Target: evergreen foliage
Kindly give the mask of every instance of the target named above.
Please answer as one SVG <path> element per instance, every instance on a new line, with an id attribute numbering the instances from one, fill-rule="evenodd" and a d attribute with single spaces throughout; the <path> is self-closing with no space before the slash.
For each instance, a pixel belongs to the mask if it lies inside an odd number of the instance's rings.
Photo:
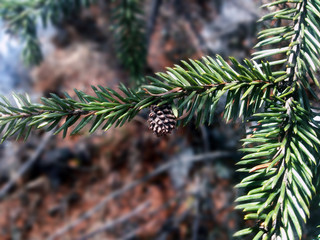
<path id="1" fill-rule="evenodd" d="M 143 72 L 146 62 L 146 25 L 144 19 L 143 9 L 144 1 L 138 0 L 120 0 L 116 2 L 116 6 L 113 11 L 113 15 L 112 17 L 115 24 L 113 27 L 113 32 L 115 36 L 115 40 L 117 44 L 118 52 L 118 56 L 125 68 L 129 70 L 130 74 L 134 81 L 135 85 L 140 85 L 144 80 L 143 76 Z"/>
<path id="2" fill-rule="evenodd" d="M 186 125 L 195 114 L 197 124 L 212 123 L 215 107 L 223 94 L 228 93 L 228 99 L 234 100 L 233 104 L 227 102 L 225 114 L 227 121 L 242 115 L 249 116 L 263 104 L 265 98 L 269 98 L 270 93 L 267 87 L 273 85 L 273 78 L 268 79 L 259 67 L 255 67 L 248 61 L 246 67 L 231 58 L 236 65 L 237 71 L 226 63 L 219 55 L 216 60 L 209 57 L 204 58 L 204 62 L 191 60 L 190 64 L 184 61 L 184 66 L 190 70 L 186 71 L 178 65 L 174 68 L 168 68 L 168 73 L 158 73 L 158 78 L 150 78 L 151 85 L 143 85 L 140 90 L 134 91 L 120 84 L 121 95 L 113 89 L 101 87 L 92 87 L 97 96 L 91 96 L 75 89 L 78 99 L 73 99 L 65 92 L 66 98 L 61 98 L 52 93 L 50 98 L 41 98 L 42 104 L 32 104 L 27 96 L 13 94 L 17 106 L 13 106 L 6 98 L 2 96 L 3 102 L 0 102 L 0 111 L 2 115 L 0 119 L 1 131 L 5 133 L 2 137 L 2 141 L 18 132 L 18 137 L 22 136 L 25 131 L 27 138 L 32 128 L 44 128 L 49 131 L 60 123 L 65 117 L 65 122 L 56 132 L 64 131 L 64 137 L 69 127 L 78 124 L 72 134 L 77 133 L 92 120 L 91 134 L 101 126 L 105 131 L 114 126 L 121 126 L 126 122 L 131 120 L 141 110 L 155 104 L 161 105 L 170 103 L 176 116 L 182 116 L 185 112 L 188 116 L 178 121 L 178 125 Z M 255 91 L 254 95 L 249 93 Z M 81 115 L 85 118 L 80 119 Z"/>
<path id="3" fill-rule="evenodd" d="M 7 99 L 3 98 L 0 109 L 1 114 L 0 121 L 2 141 L 13 135 L 27 137 L 33 128 L 42 128 L 50 130 L 59 125 L 57 133 L 63 131 L 63 137 L 67 134 L 70 127 L 74 125 L 74 130 L 69 134 L 76 134 L 86 125 L 91 124 L 90 133 L 101 127 L 104 131 L 113 126 L 118 127 L 129 121 L 142 110 L 153 105 L 171 105 L 173 112 L 178 120 L 177 125 L 185 125 L 195 117 L 196 125 L 212 123 L 216 106 L 222 95 L 227 94 L 224 117 L 228 121 L 240 117 L 252 126 L 243 141 L 244 156 L 238 164 L 242 167 L 238 170 L 248 174 L 237 186 L 247 193 L 237 199 L 237 208 L 244 211 L 246 220 L 255 220 L 255 226 L 238 231 L 235 236 L 251 234 L 253 239 L 301 239 L 303 226 L 310 214 L 310 204 L 318 189 L 320 177 L 318 172 L 320 143 L 319 123 L 314 120 L 316 115 L 315 110 L 311 105 L 308 95 L 314 94 L 310 87 L 310 81 L 318 86 L 317 73 L 320 67 L 319 55 L 320 43 L 320 0 L 275 0 L 264 6 L 273 11 L 260 19 L 269 27 L 259 33 L 258 51 L 253 54 L 253 59 L 240 62 L 231 57 L 227 62 L 219 56 L 215 58 L 205 57 L 201 60 L 192 60 L 168 69 L 166 73 L 158 73 L 156 78 L 150 77 L 150 83 L 135 91 L 120 84 L 120 93 L 112 89 L 101 87 L 92 87 L 96 95 L 92 96 L 76 90 L 77 99 L 71 98 L 67 93 L 64 99 L 52 94 L 50 98 L 42 98 L 42 104 L 34 104 L 24 95 L 14 95 L 16 106 L 12 105 Z M 122 10 L 117 12 L 117 19 L 127 19 L 119 22 L 119 38 L 123 37 L 121 29 L 122 24 L 128 24 L 128 17 Z M 130 40 L 122 42 L 124 51 L 130 51 Z M 7 20 L 12 20 L 7 12 L 1 11 L 2 17 Z M 285 25 L 279 24 L 281 20 Z"/>

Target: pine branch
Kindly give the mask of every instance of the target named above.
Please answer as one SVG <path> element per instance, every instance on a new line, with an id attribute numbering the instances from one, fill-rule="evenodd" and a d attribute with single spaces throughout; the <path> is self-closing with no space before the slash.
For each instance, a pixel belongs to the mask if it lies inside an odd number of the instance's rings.
<path id="1" fill-rule="evenodd" d="M 0 17 L 6 22 L 8 31 L 20 37 L 23 41 L 23 60 L 29 65 L 39 64 L 42 61 L 43 57 L 39 40 L 37 34 L 37 23 L 41 22 L 45 27 L 49 23 L 57 23 L 62 20 L 66 16 L 68 16 L 75 12 L 79 11 L 83 7 L 87 7 L 96 0 L 65 0 L 61 1 L 53 0 L 2 0 L 0 3 Z"/>
<path id="2" fill-rule="evenodd" d="M 238 198 L 236 202 L 242 202 L 236 207 L 246 212 L 245 219 L 254 219 L 258 221 L 256 226 L 239 231 L 235 236 L 240 236 L 253 233 L 255 234 L 254 239 L 292 239 L 302 238 L 302 226 L 310 215 L 309 208 L 311 200 L 315 193 L 315 187 L 313 183 L 313 179 L 316 172 L 316 167 L 319 163 L 320 151 L 319 130 L 318 125 L 313 121 L 309 111 L 305 110 L 304 105 L 303 105 L 290 96 L 287 100 L 277 99 L 281 102 L 271 101 L 266 112 L 255 114 L 252 119 L 259 124 L 252 126 L 252 132 L 248 133 L 247 138 L 243 139 L 245 148 L 242 149 L 246 154 L 238 164 L 245 166 L 238 171 L 249 172 L 248 177 L 244 178 L 237 187 L 247 188 L 248 194 Z M 305 91 L 300 88 L 299 91 Z"/>
<path id="3" fill-rule="evenodd" d="M 90 96 L 80 91 L 74 90 L 79 99 L 72 99 L 67 93 L 65 98 L 61 98 L 52 93 L 50 98 L 42 98 L 42 104 L 34 104 L 26 97 L 22 95 L 14 95 L 17 106 L 13 106 L 5 97 L 0 104 L 0 126 L 0 130 L 3 134 L 2 141 L 17 133 L 17 139 L 26 133 L 25 138 L 27 138 L 32 128 L 44 128 L 49 131 L 64 121 L 64 123 L 57 129 L 56 134 L 62 131 L 65 138 L 69 129 L 73 124 L 75 127 L 71 134 L 76 134 L 90 122 L 93 122 L 89 131 L 94 132 L 100 127 L 106 131 L 113 126 L 118 127 L 129 121 L 143 109 L 155 105 L 169 104 L 172 108 L 175 116 L 179 119 L 178 125 L 187 124 L 195 115 L 197 125 L 206 123 L 210 124 L 213 122 L 215 107 L 223 94 L 227 94 L 225 117 L 228 121 L 241 116 L 245 118 L 258 110 L 264 104 L 264 98 L 268 99 L 271 94 L 270 90 L 273 86 L 274 77 L 270 76 L 268 67 L 264 65 L 267 74 L 247 60 L 245 67 L 232 58 L 233 68 L 219 56 L 215 60 L 209 57 L 204 58 L 204 62 L 190 60 L 190 63 L 183 62 L 187 70 L 177 65 L 173 68 L 168 68 L 167 73 L 158 73 L 158 78 L 150 78 L 152 84 L 143 86 L 141 90 L 134 91 L 125 87 L 124 85 L 120 85 L 121 94 L 112 89 L 99 86 L 99 89 L 93 87 L 96 96 Z"/>
<path id="4" fill-rule="evenodd" d="M 301 81 L 305 87 L 309 89 L 309 77 L 318 86 L 320 86 L 316 77 L 316 73 L 320 68 L 319 54 L 320 40 L 319 22 L 320 18 L 320 2 L 312 0 L 280 0 L 264 5 L 264 7 L 271 7 L 279 9 L 261 18 L 261 21 L 279 21 L 283 20 L 292 22 L 292 24 L 286 22 L 285 26 L 273 27 L 263 30 L 259 33 L 259 42 L 255 47 L 262 48 L 268 46 L 267 50 L 262 49 L 253 54 L 254 59 L 264 59 L 267 57 L 271 59 L 270 65 L 276 68 L 284 67 L 283 74 L 278 76 L 276 80 L 279 84 L 278 88 L 283 89 L 290 88 L 294 81 Z M 283 56 L 279 59 L 273 60 L 271 57 L 279 56 L 279 54 Z"/>
<path id="5" fill-rule="evenodd" d="M 318 124 L 314 122 L 312 112 L 306 90 L 312 92 L 309 86 L 309 78 L 317 84 L 316 73 L 319 69 L 319 54 L 317 46 L 319 37 L 318 12 L 320 6 L 318 1 L 299 0 L 295 1 L 280 0 L 265 5 L 268 7 L 276 7 L 278 10 L 266 15 L 262 20 L 284 20 L 293 22 L 287 25 L 264 30 L 259 33 L 260 41 L 256 47 L 268 46 L 268 49 L 256 52 L 253 59 L 263 59 L 277 56 L 283 56 L 279 59 L 273 60 L 269 63 L 275 73 L 277 68 L 285 71 L 277 71 L 278 75 L 274 82 L 277 86 L 273 99 L 269 100 L 266 111 L 254 115 L 252 120 L 259 121 L 244 141 L 246 156 L 238 163 L 245 166 L 240 171 L 249 172 L 249 176 L 243 179 L 237 187 L 245 187 L 248 191 L 247 195 L 239 197 L 237 201 L 242 203 L 236 207 L 246 212 L 245 219 L 256 219 L 256 226 L 239 231 L 234 236 L 239 236 L 254 233 L 254 239 L 300 239 L 302 235 L 302 227 L 309 215 L 309 207 L 316 188 L 314 184 L 316 178 L 320 146 Z"/>
<path id="6" fill-rule="evenodd" d="M 146 25 L 144 19 L 143 13 L 143 9 L 144 1 L 134 0 L 119 0 L 114 10 L 113 17 L 115 24 L 113 27 L 113 31 L 115 35 L 115 40 L 117 45 L 118 51 L 118 56 L 121 62 L 125 68 L 129 70 L 131 76 L 135 82 L 135 85 L 140 85 L 144 79 L 143 74 L 146 63 L 147 46 Z"/>

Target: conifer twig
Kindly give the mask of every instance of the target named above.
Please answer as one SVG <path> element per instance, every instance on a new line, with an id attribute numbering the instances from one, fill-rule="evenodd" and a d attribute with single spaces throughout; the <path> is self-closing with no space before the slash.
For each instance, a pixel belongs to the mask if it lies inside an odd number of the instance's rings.
<path id="1" fill-rule="evenodd" d="M 50 140 L 53 136 L 54 131 L 52 131 L 45 133 L 45 134 L 42 138 L 40 144 L 32 155 L 26 161 L 16 173 L 15 172 L 13 176 L 0 190 L 0 200 L 2 200 L 8 193 L 20 178 L 31 168 L 38 158 L 39 156 L 44 150 Z"/>

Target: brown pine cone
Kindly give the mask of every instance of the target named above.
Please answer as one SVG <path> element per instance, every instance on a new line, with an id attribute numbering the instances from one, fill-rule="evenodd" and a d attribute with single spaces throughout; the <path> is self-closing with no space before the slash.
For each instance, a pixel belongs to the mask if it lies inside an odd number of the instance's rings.
<path id="1" fill-rule="evenodd" d="M 165 105 L 160 106 L 152 105 L 150 109 L 149 120 L 148 118 L 149 127 L 158 137 L 163 136 L 169 134 L 175 129 L 176 123 L 176 118 L 173 113 L 170 105 L 165 104 Z"/>

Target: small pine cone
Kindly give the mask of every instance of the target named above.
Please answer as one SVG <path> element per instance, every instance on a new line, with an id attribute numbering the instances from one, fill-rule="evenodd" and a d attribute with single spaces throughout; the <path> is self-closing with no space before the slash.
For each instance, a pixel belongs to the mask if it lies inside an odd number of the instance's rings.
<path id="1" fill-rule="evenodd" d="M 171 107 L 168 105 L 164 105 L 160 106 L 152 105 L 150 109 L 149 120 L 148 118 L 149 127 L 158 137 L 166 135 L 171 133 L 171 131 L 175 129 L 176 123 L 176 118 L 173 113 Z"/>

